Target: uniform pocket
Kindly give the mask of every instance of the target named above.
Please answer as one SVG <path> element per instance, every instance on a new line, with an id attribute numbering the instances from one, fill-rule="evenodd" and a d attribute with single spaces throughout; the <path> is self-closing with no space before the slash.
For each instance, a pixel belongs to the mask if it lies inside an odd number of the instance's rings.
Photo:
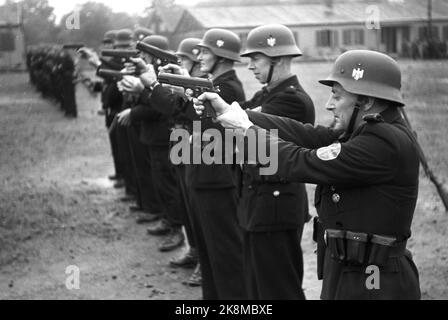
<path id="1" fill-rule="evenodd" d="M 301 202 L 303 201 L 302 190 L 298 184 L 261 184 L 257 190 L 251 211 L 250 225 L 252 228 L 263 227 L 272 227 L 272 230 L 281 230 L 296 229 L 303 220 L 303 207 Z"/>

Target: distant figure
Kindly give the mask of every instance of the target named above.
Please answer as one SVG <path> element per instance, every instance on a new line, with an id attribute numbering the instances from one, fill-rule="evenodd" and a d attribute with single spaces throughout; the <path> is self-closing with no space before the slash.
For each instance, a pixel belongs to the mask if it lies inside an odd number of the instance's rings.
<path id="1" fill-rule="evenodd" d="M 62 52 L 60 69 L 62 80 L 62 95 L 64 108 L 65 112 L 65 116 L 69 118 L 77 118 L 77 108 L 75 92 L 74 76 L 75 72 L 75 62 L 69 52 Z"/>
<path id="2" fill-rule="evenodd" d="M 411 51 L 410 44 L 408 40 L 404 40 L 402 44 L 401 53 L 402 57 L 407 58 L 411 57 Z"/>
<path id="3" fill-rule="evenodd" d="M 413 60 L 419 59 L 421 58 L 419 46 L 419 43 L 415 41 L 413 41 L 411 45 L 411 56 Z"/>

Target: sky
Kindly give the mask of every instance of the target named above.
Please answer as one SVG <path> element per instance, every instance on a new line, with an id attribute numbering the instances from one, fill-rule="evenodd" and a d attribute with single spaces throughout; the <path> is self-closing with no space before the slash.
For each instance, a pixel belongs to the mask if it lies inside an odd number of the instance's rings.
<path id="1" fill-rule="evenodd" d="M 90 0 L 92 1 L 105 3 L 106 5 L 110 7 L 116 12 L 126 12 L 131 14 L 136 13 L 140 13 L 151 1 L 147 0 Z M 72 11 L 76 6 L 77 4 L 81 4 L 86 2 L 89 0 L 75 0 L 71 1 L 63 0 L 49 0 L 50 5 L 55 8 L 55 14 L 58 21 L 64 14 Z M 176 3 L 183 5 L 193 5 L 200 0 L 176 0 Z M 3 4 L 4 0 L 0 0 L 0 4 Z"/>
<path id="2" fill-rule="evenodd" d="M 126 1 L 122 0 L 92 0 L 98 2 L 102 2 L 113 9 L 116 12 L 126 12 L 131 14 L 136 13 L 140 13 L 151 2 L 148 0 L 130 0 Z M 72 1 L 60 0 L 49 0 L 50 5 L 55 8 L 55 12 L 57 19 L 61 17 L 66 13 L 70 12 L 75 8 L 76 4 L 81 4 L 89 0 L 76 0 Z M 198 2 L 198 0 L 176 0 L 176 4 L 177 3 L 181 5 L 187 5 L 194 4 Z"/>

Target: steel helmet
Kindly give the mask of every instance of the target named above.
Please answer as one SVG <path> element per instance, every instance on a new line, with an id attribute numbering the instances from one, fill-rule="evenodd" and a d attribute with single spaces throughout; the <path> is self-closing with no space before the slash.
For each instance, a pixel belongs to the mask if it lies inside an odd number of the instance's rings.
<path id="1" fill-rule="evenodd" d="M 197 38 L 188 38 L 183 40 L 180 44 L 177 53 L 176 51 L 176 55 L 181 56 L 185 56 L 195 62 L 198 62 L 198 58 L 199 52 L 198 45 L 201 41 L 201 39 Z"/>
<path id="2" fill-rule="evenodd" d="M 132 30 L 128 29 L 125 29 L 117 31 L 117 36 L 115 39 L 115 46 L 130 46 L 134 40 L 133 34 Z"/>
<path id="3" fill-rule="evenodd" d="M 396 103 L 401 106 L 404 106 L 401 90 L 401 72 L 397 62 L 387 55 L 375 51 L 363 50 L 352 50 L 346 52 L 339 57 L 334 64 L 332 72 L 328 78 L 318 82 L 331 87 L 335 82 L 340 84 L 345 90 L 353 94 L 362 95 L 382 99 Z"/>
<path id="4" fill-rule="evenodd" d="M 241 41 L 238 35 L 231 31 L 223 29 L 211 29 L 207 31 L 202 40 L 198 45 L 199 47 L 203 47 L 208 49 L 215 55 L 219 57 L 234 61 L 240 62 Z"/>
<path id="5" fill-rule="evenodd" d="M 104 34 L 103 43 L 111 43 L 113 44 L 117 36 L 117 31 L 113 30 L 109 31 L 108 31 Z"/>
<path id="6" fill-rule="evenodd" d="M 115 46 L 129 46 L 132 44 L 133 40 L 133 32 L 129 29 L 123 29 L 118 31 L 116 37 L 115 42 Z"/>
<path id="7" fill-rule="evenodd" d="M 151 29 L 140 27 L 134 31 L 134 36 L 137 41 L 141 41 L 145 38 L 154 34 L 154 33 Z"/>
<path id="8" fill-rule="evenodd" d="M 297 57 L 303 54 L 296 44 L 293 32 L 286 26 L 278 24 L 271 24 L 258 27 L 250 31 L 247 40 L 247 48 L 241 56 L 246 57 L 256 53 L 261 53 L 269 57 L 273 57 L 290 56 Z"/>
<path id="9" fill-rule="evenodd" d="M 157 35 L 153 35 L 146 37 L 141 41 L 145 43 L 166 51 L 169 47 L 169 43 L 167 38 L 163 36 Z"/>

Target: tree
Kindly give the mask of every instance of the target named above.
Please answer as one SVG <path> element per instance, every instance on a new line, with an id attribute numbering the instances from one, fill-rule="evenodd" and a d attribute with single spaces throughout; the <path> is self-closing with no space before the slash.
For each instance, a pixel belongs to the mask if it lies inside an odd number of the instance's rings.
<path id="1" fill-rule="evenodd" d="M 80 26 L 79 30 L 70 30 L 66 28 L 66 20 L 72 16 L 73 12 L 66 14 L 61 20 L 59 27 L 58 42 L 81 42 L 88 46 L 93 47 L 98 46 L 103 38 L 105 32 L 112 30 L 127 28 L 133 28 L 136 23 L 136 18 L 122 12 L 114 13 L 110 7 L 102 3 L 92 2 L 88 2 L 79 7 L 79 18 Z"/>
<path id="2" fill-rule="evenodd" d="M 81 42 L 89 46 L 95 46 L 102 40 L 104 33 L 110 29 L 110 23 L 112 14 L 112 9 L 102 3 L 88 2 L 79 7 L 77 11 L 68 13 L 62 17 L 59 27 L 58 42 Z M 79 29 L 69 29 L 66 25 L 66 21 L 73 17 L 73 14 L 79 14 Z"/>
<path id="3" fill-rule="evenodd" d="M 32 45 L 42 43 L 51 42 L 54 38 L 56 30 L 55 21 L 54 8 L 49 5 L 48 0 L 23 0 L 17 3 L 22 7 L 22 12 L 24 27 L 25 38 L 28 45 Z M 7 0 L 5 5 L 11 5 L 15 2 L 11 0 Z"/>
<path id="4" fill-rule="evenodd" d="M 163 22 L 162 16 L 164 12 L 171 12 L 173 8 L 179 7 L 175 4 L 175 0 L 151 0 L 149 6 L 144 9 L 144 15 L 139 21 L 140 24 L 149 28 L 153 30 L 157 34 L 162 34 L 161 26 Z"/>

